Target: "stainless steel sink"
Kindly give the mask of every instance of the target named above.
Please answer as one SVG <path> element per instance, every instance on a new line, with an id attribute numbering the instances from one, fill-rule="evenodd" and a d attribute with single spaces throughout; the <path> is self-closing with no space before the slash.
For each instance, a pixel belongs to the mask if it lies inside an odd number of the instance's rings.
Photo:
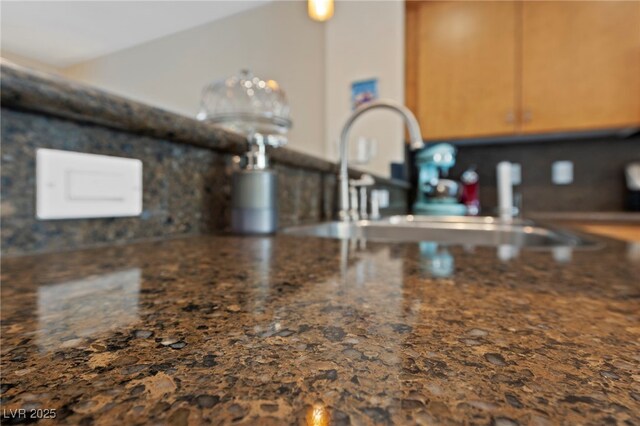
<path id="1" fill-rule="evenodd" d="M 598 243 L 566 231 L 536 224 L 527 220 L 515 220 L 510 223 L 504 222 L 497 218 L 491 217 L 438 217 L 409 215 L 407 216 L 394 216 L 376 221 L 338 222 L 329 222 L 313 225 L 293 227 L 284 230 L 284 234 L 340 239 L 361 239 L 380 242 L 417 242 L 428 241 L 444 244 L 457 245 L 500 246 L 505 245 L 534 248 L 573 247 L 596 247 Z"/>

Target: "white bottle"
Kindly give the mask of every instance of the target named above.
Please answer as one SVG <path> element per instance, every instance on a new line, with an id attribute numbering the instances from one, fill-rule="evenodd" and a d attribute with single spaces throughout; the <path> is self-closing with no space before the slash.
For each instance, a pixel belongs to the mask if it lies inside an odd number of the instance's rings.
<path id="1" fill-rule="evenodd" d="M 507 222 L 512 221 L 513 215 L 513 199 L 512 176 L 512 166 L 510 162 L 506 161 L 503 161 L 497 164 L 497 179 L 498 201 L 498 210 L 500 219 Z"/>

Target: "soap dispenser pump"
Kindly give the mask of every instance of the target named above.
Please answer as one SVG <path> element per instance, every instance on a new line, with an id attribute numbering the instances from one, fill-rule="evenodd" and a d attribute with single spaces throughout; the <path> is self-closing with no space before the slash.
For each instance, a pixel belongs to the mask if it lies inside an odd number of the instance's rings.
<path id="1" fill-rule="evenodd" d="M 264 143 L 253 142 L 241 162 L 240 167 L 233 172 L 232 179 L 231 208 L 231 229 L 234 234 L 267 234 L 274 233 L 277 229 L 278 218 L 277 197 L 277 173 L 268 167 L 268 159 Z"/>
<path id="2" fill-rule="evenodd" d="M 238 234 L 269 234 L 277 231 L 277 173 L 269 167 L 267 147 L 276 148 L 287 143 L 286 135 L 292 124 L 289 115 L 289 106 L 284 92 L 276 81 L 260 79 L 247 70 L 242 70 L 239 74 L 223 80 L 215 81 L 203 89 L 201 109 L 197 117 L 243 135 L 247 138 L 248 148 L 241 160 L 240 167 L 233 172 L 232 179 L 231 214 L 231 230 Z"/>

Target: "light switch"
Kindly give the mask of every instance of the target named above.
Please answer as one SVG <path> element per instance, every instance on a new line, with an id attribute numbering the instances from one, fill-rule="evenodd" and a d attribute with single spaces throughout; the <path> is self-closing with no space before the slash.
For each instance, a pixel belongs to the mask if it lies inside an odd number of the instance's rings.
<path id="1" fill-rule="evenodd" d="M 363 165 L 369 164 L 372 159 L 376 156 L 377 152 L 377 140 L 372 138 L 358 137 L 356 148 L 357 147 L 355 159 L 354 164 Z"/>
<path id="2" fill-rule="evenodd" d="M 390 195 L 388 190 L 384 189 L 378 189 L 377 192 L 378 192 L 378 196 L 379 208 L 388 208 L 390 204 Z"/>
<path id="3" fill-rule="evenodd" d="M 573 162 L 569 161 L 557 161 L 552 164 L 552 183 L 558 185 L 567 185 L 573 183 Z"/>
<path id="4" fill-rule="evenodd" d="M 92 154 L 46 149 L 38 149 L 36 154 L 37 208 L 37 218 L 42 219 L 61 219 L 136 216 L 142 212 L 142 164 L 141 160 Z"/>
<path id="5" fill-rule="evenodd" d="M 69 187 L 68 196 L 70 200 L 100 200 L 123 201 L 126 197 L 126 193 L 127 189 L 125 177 L 121 174 L 104 172 L 89 172 L 74 170 L 70 170 L 67 176 Z"/>

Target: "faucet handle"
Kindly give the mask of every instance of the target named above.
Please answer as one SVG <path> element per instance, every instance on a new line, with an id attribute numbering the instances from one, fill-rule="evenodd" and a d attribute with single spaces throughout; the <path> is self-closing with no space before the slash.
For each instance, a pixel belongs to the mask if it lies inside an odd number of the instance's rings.
<path id="1" fill-rule="evenodd" d="M 365 220 L 369 218 L 367 210 L 368 205 L 367 188 L 372 187 L 375 183 L 374 177 L 366 173 L 361 175 L 359 179 L 349 179 L 349 195 L 350 200 L 349 217 L 353 220 L 363 219 Z"/>
<path id="2" fill-rule="evenodd" d="M 375 182 L 374 178 L 369 174 L 365 173 L 361 175 L 359 179 L 350 179 L 349 182 L 351 186 L 356 187 L 363 187 L 372 186 L 376 183 Z"/>
<path id="3" fill-rule="evenodd" d="M 372 190 L 371 192 L 371 196 L 370 200 L 371 204 L 370 217 L 371 220 L 376 220 L 380 219 L 381 215 L 380 214 L 380 194 L 379 190 Z"/>
<path id="4" fill-rule="evenodd" d="M 358 220 L 359 218 L 358 206 L 359 206 L 358 194 L 358 190 L 355 186 L 351 186 L 349 189 L 350 206 L 349 207 L 349 218 L 352 220 Z"/>

